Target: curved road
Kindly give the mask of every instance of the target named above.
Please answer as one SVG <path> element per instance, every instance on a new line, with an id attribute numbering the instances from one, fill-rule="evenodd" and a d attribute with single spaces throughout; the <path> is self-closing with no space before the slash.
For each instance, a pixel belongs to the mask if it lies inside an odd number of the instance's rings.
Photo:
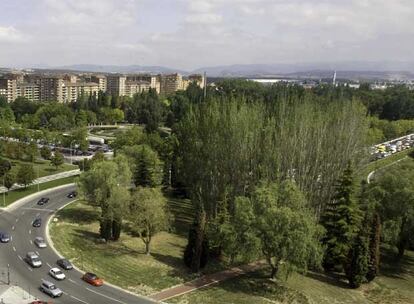
<path id="1" fill-rule="evenodd" d="M 86 283 L 81 280 L 82 273 L 74 269 L 69 271 L 65 271 L 66 279 L 62 281 L 57 281 L 48 275 L 48 271 L 53 267 L 57 267 L 56 262 L 60 257 L 49 247 L 42 249 L 37 248 L 33 243 L 35 236 L 42 236 L 46 241 L 46 225 L 50 217 L 61 207 L 73 200 L 67 198 L 67 194 L 75 189 L 74 185 L 65 186 L 42 195 L 37 195 L 32 197 L 25 203 L 0 211 L 0 231 L 6 231 L 12 236 L 12 240 L 8 243 L 4 244 L 0 244 L 0 266 L 4 272 L 5 268 L 9 263 L 10 267 L 10 280 L 12 285 L 18 285 L 33 296 L 43 300 L 49 300 L 49 296 L 38 290 L 42 279 L 46 279 L 56 284 L 64 293 L 62 297 L 54 299 L 52 303 L 67 303 L 73 304 L 77 303 L 90 304 L 114 304 L 155 303 L 154 301 L 147 298 L 136 296 L 121 290 L 104 284 L 102 287 L 95 287 Z M 24 258 L 29 251 L 34 251 L 39 253 L 43 264 L 41 268 L 34 269 L 25 262 Z M 37 203 L 41 196 L 46 196 L 51 199 L 45 206 L 38 206 Z M 32 227 L 32 221 L 37 217 L 42 217 L 42 227 L 38 228 Z M 3 275 L 1 278 L 3 282 L 8 279 Z"/>

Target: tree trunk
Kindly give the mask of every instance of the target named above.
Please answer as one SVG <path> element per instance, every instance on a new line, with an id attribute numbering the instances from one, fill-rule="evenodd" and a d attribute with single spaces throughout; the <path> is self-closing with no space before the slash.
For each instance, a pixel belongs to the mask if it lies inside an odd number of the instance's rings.
<path id="1" fill-rule="evenodd" d="M 408 243 L 408 240 L 404 232 L 406 220 L 406 218 L 404 218 L 401 225 L 399 238 L 397 246 L 398 252 L 397 258 L 400 259 L 404 256 L 405 249 Z"/>
<path id="2" fill-rule="evenodd" d="M 150 255 L 150 241 L 146 240 L 148 241 L 145 241 L 145 249 L 146 255 Z"/>
<path id="3" fill-rule="evenodd" d="M 192 272 L 196 273 L 199 272 L 200 267 L 200 263 L 203 247 L 203 243 L 205 235 L 206 218 L 206 214 L 204 210 L 201 210 L 198 215 L 198 218 L 196 230 L 196 238 L 195 242 L 193 258 L 192 259 L 191 268 Z"/>
<path id="4" fill-rule="evenodd" d="M 278 271 L 278 267 L 275 263 L 275 265 L 271 265 L 271 276 L 270 274 L 271 279 L 275 279 L 276 276 Z"/>

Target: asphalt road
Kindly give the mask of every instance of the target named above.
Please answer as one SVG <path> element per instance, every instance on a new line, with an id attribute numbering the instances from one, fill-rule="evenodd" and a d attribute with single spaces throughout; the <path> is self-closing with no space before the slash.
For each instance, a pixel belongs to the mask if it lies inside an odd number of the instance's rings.
<path id="1" fill-rule="evenodd" d="M 49 218 L 61 207 L 74 199 L 67 198 L 67 194 L 76 188 L 74 186 L 70 186 L 63 189 L 56 190 L 45 195 L 51 199 L 45 206 L 39 206 L 35 203 L 40 199 L 40 195 L 35 197 L 26 203 L 10 211 L 1 211 L 0 216 L 0 231 L 6 231 L 12 236 L 12 240 L 8 243 L 4 244 L 0 244 L 0 265 L 3 273 L 8 263 L 10 266 L 10 280 L 12 284 L 19 286 L 32 295 L 42 300 L 49 300 L 49 296 L 41 292 L 39 288 L 42 278 L 55 283 L 64 293 L 62 297 L 54 299 L 52 303 L 68 303 L 101 304 L 111 303 L 122 304 L 145 303 L 156 303 L 153 301 L 143 297 L 139 297 L 110 286 L 106 285 L 99 287 L 92 286 L 81 280 L 82 273 L 74 269 L 69 271 L 64 271 L 66 279 L 62 281 L 57 281 L 48 275 L 48 271 L 53 267 L 57 267 L 56 262 L 60 257 L 49 247 L 42 249 L 33 244 L 34 237 L 41 236 L 46 240 L 46 225 Z M 40 268 L 33 269 L 25 260 L 26 253 L 30 251 L 34 251 L 39 253 L 43 264 Z M 42 217 L 42 226 L 39 228 L 32 227 L 32 221 L 37 217 Z M 4 281 L 6 277 L 2 275 L 0 280 Z"/>

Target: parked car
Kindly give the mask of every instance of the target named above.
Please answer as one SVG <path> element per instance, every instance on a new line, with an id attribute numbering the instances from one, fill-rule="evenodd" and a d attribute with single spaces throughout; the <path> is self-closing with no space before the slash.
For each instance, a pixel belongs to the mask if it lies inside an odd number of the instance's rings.
<path id="1" fill-rule="evenodd" d="M 0 232 L 0 242 L 3 243 L 8 243 L 10 240 L 10 235 L 4 232 Z"/>
<path id="2" fill-rule="evenodd" d="M 69 198 L 75 198 L 77 196 L 77 192 L 75 191 L 70 192 L 67 196 Z"/>
<path id="3" fill-rule="evenodd" d="M 33 268 L 37 268 L 42 266 L 42 261 L 41 261 L 39 256 L 34 252 L 28 252 L 26 256 L 26 260 L 28 264 L 32 266 Z"/>
<path id="4" fill-rule="evenodd" d="M 34 240 L 35 245 L 40 248 L 46 248 L 47 246 L 46 242 L 45 241 L 42 237 L 36 237 Z"/>
<path id="5" fill-rule="evenodd" d="M 65 270 L 69 270 L 73 269 L 73 265 L 66 259 L 60 259 L 57 261 L 57 265 L 61 267 L 61 268 Z"/>
<path id="6" fill-rule="evenodd" d="M 41 218 L 36 218 L 33 222 L 33 227 L 41 227 L 42 222 Z"/>
<path id="7" fill-rule="evenodd" d="M 88 283 L 94 286 L 102 286 L 103 284 L 103 280 L 98 277 L 95 274 L 87 272 L 82 276 L 82 280 L 83 280 Z"/>
<path id="8" fill-rule="evenodd" d="M 63 292 L 58 288 L 57 289 L 56 285 L 51 282 L 44 280 L 43 280 L 40 287 L 40 290 L 45 293 L 54 298 L 62 296 Z"/>
<path id="9" fill-rule="evenodd" d="M 49 198 L 42 197 L 37 203 L 37 205 L 44 205 L 49 202 Z"/>
<path id="10" fill-rule="evenodd" d="M 65 279 L 65 275 L 59 268 L 55 267 L 55 268 L 50 269 L 49 273 L 54 279 L 59 280 L 63 280 Z"/>
<path id="11" fill-rule="evenodd" d="M 39 300 L 37 300 L 30 303 L 31 304 L 52 304 L 52 302 L 48 302 Z"/>

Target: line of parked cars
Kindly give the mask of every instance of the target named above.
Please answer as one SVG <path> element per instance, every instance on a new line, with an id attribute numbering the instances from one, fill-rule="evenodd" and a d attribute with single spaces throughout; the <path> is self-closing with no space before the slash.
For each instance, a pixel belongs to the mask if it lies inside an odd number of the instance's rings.
<path id="1" fill-rule="evenodd" d="M 380 144 L 376 145 L 373 147 L 371 153 L 373 161 L 374 160 L 385 158 L 391 155 L 409 148 L 414 147 L 414 134 L 411 134 L 406 136 L 396 139 Z"/>

